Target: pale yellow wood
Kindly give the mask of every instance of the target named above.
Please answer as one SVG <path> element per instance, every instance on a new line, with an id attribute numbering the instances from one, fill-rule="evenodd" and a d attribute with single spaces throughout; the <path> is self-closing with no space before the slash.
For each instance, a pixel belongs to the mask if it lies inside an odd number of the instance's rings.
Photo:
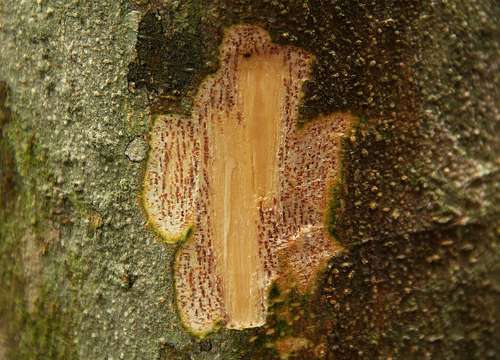
<path id="1" fill-rule="evenodd" d="M 257 55 L 241 59 L 236 76 L 235 98 L 238 104 L 232 110 L 219 112 L 212 108 L 209 114 L 214 116 L 214 121 L 209 122 L 209 137 L 212 143 L 213 153 L 209 168 L 210 178 L 214 180 L 210 193 L 214 222 L 213 226 L 217 264 L 223 276 L 223 297 L 228 320 L 228 328 L 244 328 L 260 325 L 265 322 L 263 309 L 266 277 L 259 252 L 259 205 L 272 206 L 271 202 L 278 192 L 278 174 L 277 157 L 282 108 L 285 89 L 283 82 L 287 70 L 282 53 Z"/>

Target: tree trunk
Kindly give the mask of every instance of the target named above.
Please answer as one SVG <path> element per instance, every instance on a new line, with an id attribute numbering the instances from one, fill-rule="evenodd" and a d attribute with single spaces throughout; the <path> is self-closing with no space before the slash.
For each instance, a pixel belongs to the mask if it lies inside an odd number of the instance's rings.
<path id="1" fill-rule="evenodd" d="M 0 354 L 0 359 L 475 359 L 499 358 L 500 226 L 500 112 L 500 32 L 500 8 L 495 0 L 402 1 L 136 0 L 109 1 L 3 0 L 0 4 Z"/>

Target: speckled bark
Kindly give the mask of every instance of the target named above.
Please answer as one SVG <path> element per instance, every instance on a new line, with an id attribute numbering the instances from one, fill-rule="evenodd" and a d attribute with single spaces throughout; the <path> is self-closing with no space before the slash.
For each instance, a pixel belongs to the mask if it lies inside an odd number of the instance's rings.
<path id="1" fill-rule="evenodd" d="M 44 0 L 30 1 L 4 0 L 0 2 L 0 280 L 0 356 L 9 359 L 337 359 L 393 358 L 478 359 L 499 357 L 500 235 L 500 173 L 499 108 L 500 8 L 495 0 L 392 1 L 142 0 L 118 1 Z M 140 200 L 151 114 L 190 114 L 198 84 L 218 69 L 217 51 L 224 29 L 236 23 L 256 24 L 270 32 L 274 42 L 300 47 L 316 57 L 311 79 L 305 86 L 300 122 L 336 112 L 349 112 L 361 119 L 353 133 L 344 139 L 342 177 L 334 190 L 328 223 L 331 234 L 348 250 L 331 261 L 314 294 L 302 295 L 293 290 L 272 290 L 266 326 L 242 331 L 222 329 L 200 341 L 183 328 L 176 310 L 171 267 L 178 246 L 164 243 L 147 224 Z"/>

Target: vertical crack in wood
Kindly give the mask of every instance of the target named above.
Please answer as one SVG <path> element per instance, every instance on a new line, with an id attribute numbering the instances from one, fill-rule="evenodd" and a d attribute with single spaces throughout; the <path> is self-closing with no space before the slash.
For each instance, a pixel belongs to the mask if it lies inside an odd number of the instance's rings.
<path id="1" fill-rule="evenodd" d="M 196 97 L 192 119 L 171 115 L 157 117 L 151 133 L 151 148 L 145 177 L 144 194 L 145 208 L 151 222 L 169 243 L 184 238 L 175 260 L 175 276 L 178 307 L 184 323 L 194 333 L 205 334 L 221 322 L 229 328 L 240 329 L 264 325 L 267 311 L 267 295 L 271 282 L 280 279 L 304 292 L 311 288 L 316 276 L 330 258 L 342 249 L 329 235 L 324 225 L 330 187 L 338 170 L 340 136 L 347 130 L 352 118 L 349 114 L 337 113 L 314 120 L 301 128 L 296 125 L 302 85 L 309 75 L 312 56 L 297 48 L 273 44 L 265 31 L 255 26 L 238 26 L 228 29 L 222 45 L 220 70 L 202 84 Z"/>

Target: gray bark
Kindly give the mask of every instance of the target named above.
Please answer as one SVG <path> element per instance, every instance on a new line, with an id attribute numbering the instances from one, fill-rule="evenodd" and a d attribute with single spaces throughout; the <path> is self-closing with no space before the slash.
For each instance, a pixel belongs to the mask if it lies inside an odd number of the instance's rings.
<path id="1" fill-rule="evenodd" d="M 0 359 L 259 359 L 288 358 L 305 359 L 402 358 L 473 359 L 500 357 L 499 184 L 499 110 L 500 8 L 495 0 L 401 1 L 374 2 L 370 1 L 157 1 L 3 0 L 0 4 L 0 342 Z M 151 113 L 189 113 L 193 94 L 204 77 L 217 69 L 217 49 L 224 28 L 234 23 L 258 23 L 269 31 L 276 42 L 292 44 L 315 54 L 317 61 L 311 81 L 306 86 L 302 113 L 304 122 L 322 112 L 349 111 L 361 119 L 353 136 L 345 140 L 343 179 L 332 200 L 331 232 L 349 251 L 331 261 L 317 293 L 305 297 L 294 293 L 275 301 L 265 327 L 243 331 L 221 330 L 200 341 L 182 327 L 176 311 L 171 265 L 177 246 L 163 244 L 147 225 L 140 201 Z M 288 354 L 279 349 L 284 339 L 292 339 Z M 299 315 L 292 320 L 282 314 Z"/>

